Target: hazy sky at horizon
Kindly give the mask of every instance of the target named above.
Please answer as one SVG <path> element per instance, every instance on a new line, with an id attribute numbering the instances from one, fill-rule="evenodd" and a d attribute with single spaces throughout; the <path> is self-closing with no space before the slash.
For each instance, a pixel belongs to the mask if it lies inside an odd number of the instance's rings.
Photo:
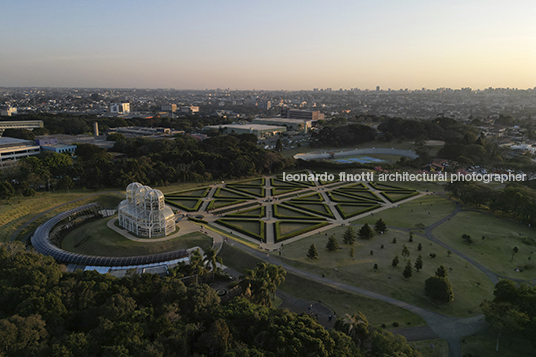
<path id="1" fill-rule="evenodd" d="M 95 1 L 41 0 L 3 0 L 0 5 L 0 86 L 105 87 L 200 89 L 211 88 L 251 89 L 374 88 L 379 85 L 382 89 L 460 87 L 485 88 L 490 87 L 531 88 L 536 86 L 536 2 L 532 0 L 507 1 L 487 0 L 469 0 L 433 1 L 427 0 L 327 1 L 251 1 L 233 0 L 221 1 L 121 0 Z"/>

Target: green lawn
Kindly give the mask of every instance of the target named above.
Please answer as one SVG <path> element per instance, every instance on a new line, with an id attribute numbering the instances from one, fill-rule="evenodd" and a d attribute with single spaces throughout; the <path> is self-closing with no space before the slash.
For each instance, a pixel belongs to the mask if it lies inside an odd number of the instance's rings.
<path id="1" fill-rule="evenodd" d="M 166 203 L 170 204 L 171 206 L 172 207 L 184 210 L 189 211 L 189 212 L 198 210 L 202 203 L 202 201 L 196 198 L 184 198 L 186 197 L 177 198 L 171 197 L 173 198 L 166 198 Z"/>
<path id="2" fill-rule="evenodd" d="M 532 253 L 536 250 L 535 229 L 514 221 L 496 217 L 490 214 L 478 212 L 460 212 L 450 220 L 435 229 L 433 233 L 437 238 L 474 259 L 496 273 L 519 279 L 536 279 L 536 256 Z M 463 233 L 471 236 L 473 243 L 468 245 L 462 238 Z M 514 246 L 519 248 L 518 253 L 512 255 Z M 515 272 L 515 268 L 524 268 L 524 272 Z M 532 245 L 527 245 L 522 240 L 529 241 L 532 239 Z M 485 239 L 481 240 L 483 235 Z"/>
<path id="3" fill-rule="evenodd" d="M 166 197 L 177 196 L 179 196 L 200 197 L 198 198 L 204 197 L 209 193 L 210 189 L 209 187 L 205 187 L 207 188 L 203 188 L 186 191 L 183 191 L 168 193 L 165 195 Z"/>
<path id="4" fill-rule="evenodd" d="M 337 208 L 341 216 L 345 219 L 355 216 L 368 211 L 376 209 L 382 206 L 378 205 L 370 204 L 365 205 L 361 204 L 349 204 L 341 203 L 336 205 Z"/>
<path id="5" fill-rule="evenodd" d="M 212 243 L 212 239 L 202 234 L 196 232 L 162 242 L 139 243 L 128 239 L 107 227 L 107 222 L 115 217 L 110 217 L 85 224 L 78 228 L 67 234 L 62 243 L 62 249 L 73 252 L 87 255 L 116 256 L 120 257 L 127 256 L 147 255 L 199 246 L 203 249 L 211 248 Z"/>
<path id="6" fill-rule="evenodd" d="M 250 199 L 251 197 L 250 196 L 245 194 L 232 191 L 226 188 L 221 187 L 217 189 L 214 195 L 214 197 L 221 198 L 227 198 L 246 199 Z"/>
<path id="7" fill-rule="evenodd" d="M 496 353 L 497 333 L 496 333 L 491 329 L 482 334 L 465 337 L 462 341 L 462 355 L 470 354 L 483 357 L 488 356 L 515 357 L 532 357 L 536 355 L 536 349 L 527 341 L 512 334 L 504 333 L 499 341 L 499 351 Z"/>
<path id="8" fill-rule="evenodd" d="M 391 325 L 395 321 L 402 325 L 420 326 L 425 324 L 424 320 L 419 316 L 406 310 L 393 305 L 365 297 L 361 295 L 347 292 L 313 280 L 307 279 L 291 273 L 287 273 L 286 279 L 285 283 L 281 285 L 280 289 L 296 297 L 307 300 L 320 301 L 334 311 L 339 316 L 343 316 L 346 314 L 353 314 L 360 311 L 366 315 L 368 320 L 376 326 L 381 326 L 381 324 Z M 223 258 L 224 264 L 242 273 L 246 269 L 253 269 L 260 260 L 253 256 L 227 244 L 223 246 L 219 255 Z M 275 260 L 270 263 L 277 263 Z"/>
<path id="9" fill-rule="evenodd" d="M 256 220 L 230 220 L 222 219 L 219 221 L 226 222 L 230 224 L 231 224 L 239 229 L 243 230 L 248 231 L 256 235 L 260 235 L 260 221 Z"/>
<path id="10" fill-rule="evenodd" d="M 265 197 L 265 189 L 264 187 L 256 186 L 250 186 L 232 185 L 228 185 L 227 187 L 234 190 L 250 195 L 252 195 L 258 197 Z"/>
<path id="11" fill-rule="evenodd" d="M 297 236 L 305 233 L 325 226 L 329 224 L 329 222 L 297 221 L 279 221 L 275 223 L 275 233 L 277 242 Z"/>
<path id="12" fill-rule="evenodd" d="M 6 204 L 4 199 L 0 201 L 0 242 L 10 241 L 13 234 L 24 224 L 39 214 L 47 210 L 67 202 L 74 200 L 81 199 L 81 200 L 67 205 L 46 214 L 23 230 L 17 238 L 20 239 L 35 230 L 38 226 L 54 216 L 65 211 L 76 207 L 95 202 L 102 204 L 106 208 L 115 208 L 125 196 L 112 191 L 102 191 L 100 195 L 87 198 L 85 197 L 96 192 L 84 190 L 70 190 L 72 192 L 38 193 L 33 197 L 24 197 L 16 196 L 11 199 L 9 204 Z"/>
<path id="13" fill-rule="evenodd" d="M 408 232 L 390 230 L 382 236 L 377 235 L 371 240 L 358 239 L 355 245 L 355 258 L 349 258 L 350 245 L 343 245 L 343 234 L 347 227 L 337 227 L 320 234 L 316 234 L 296 242 L 285 244 L 282 253 L 282 259 L 292 265 L 319 275 L 323 274 L 332 279 L 380 293 L 406 302 L 449 315 L 464 317 L 476 315 L 481 311 L 479 305 L 484 298 L 492 299 L 493 285 L 484 274 L 464 260 L 453 255 L 449 257 L 446 249 L 419 236 L 414 236 L 414 241 L 410 244 Z M 440 265 L 445 265 L 449 271 L 449 278 L 454 288 L 455 300 L 447 305 L 436 304 L 424 296 L 424 281 L 431 276 Z M 401 254 L 404 244 L 411 250 L 410 258 L 413 264 L 419 253 L 423 255 L 424 269 L 418 273 L 414 271 L 413 276 L 408 281 L 401 275 L 407 260 Z M 333 234 L 343 248 L 335 252 L 328 252 L 325 247 L 328 239 Z M 305 256 L 311 244 L 316 244 L 320 259 L 313 261 Z M 390 267 L 395 254 L 399 256 L 400 264 L 395 268 Z M 372 267 L 376 263 L 379 267 L 379 271 L 375 272 Z M 416 251 L 420 242 L 423 248 L 421 252 Z M 435 253 L 437 258 L 431 259 L 429 253 Z M 391 243 L 396 236 L 397 244 Z M 369 255 L 372 249 L 374 255 Z M 360 227 L 353 227 L 356 231 Z"/>
<path id="14" fill-rule="evenodd" d="M 215 222 L 228 228 L 242 233 L 255 238 L 263 241 L 266 239 L 265 234 L 265 222 L 261 220 L 249 220 L 245 219 L 243 220 L 235 218 L 231 218 L 227 219 L 225 218 L 221 218 L 215 221 Z"/>
<path id="15" fill-rule="evenodd" d="M 410 228 L 414 228 L 416 224 L 422 223 L 426 226 L 430 225 L 441 219 L 454 211 L 456 204 L 454 202 L 436 195 L 428 195 L 413 200 L 403 204 L 398 208 L 390 208 L 377 213 L 373 216 L 362 218 L 352 223 L 363 224 L 367 223 L 374 224 L 380 217 L 384 220 L 388 226 Z"/>
<path id="16" fill-rule="evenodd" d="M 449 351 L 448 342 L 443 339 L 431 339 L 433 340 L 410 341 L 407 343 L 421 353 L 423 357 L 446 357 L 449 355 Z"/>
<path id="17" fill-rule="evenodd" d="M 273 187 L 271 191 L 272 192 L 271 194 L 272 196 L 276 196 L 281 195 L 287 193 L 299 191 L 305 189 L 301 187 Z"/>
<path id="18" fill-rule="evenodd" d="M 232 200 L 234 199 L 215 199 L 211 200 L 207 208 L 208 210 L 213 209 L 217 209 L 222 208 L 228 206 L 235 205 L 246 202 L 246 200 L 242 199 Z"/>

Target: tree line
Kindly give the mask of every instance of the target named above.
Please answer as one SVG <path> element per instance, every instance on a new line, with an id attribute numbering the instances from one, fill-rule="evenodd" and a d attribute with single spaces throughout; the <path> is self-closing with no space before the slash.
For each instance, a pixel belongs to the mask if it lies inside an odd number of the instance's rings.
<path id="1" fill-rule="evenodd" d="M 516 183 L 507 184 L 504 189 L 498 190 L 486 186 L 471 182 L 466 182 L 458 181 L 446 185 L 446 189 L 456 197 L 460 198 L 464 204 L 471 205 L 478 207 L 486 206 L 493 210 L 504 212 L 522 220 L 527 223 L 536 224 L 536 191 L 530 188 Z"/>
<path id="2" fill-rule="evenodd" d="M 0 245 L 0 356 L 44 356 L 215 356 L 377 356 L 382 355 L 421 356 L 407 344 L 403 338 L 372 327 L 361 313 L 340 321 L 334 330 L 327 331 L 311 316 L 268 307 L 271 296 L 270 281 L 285 278 L 280 268 L 266 264 L 257 266 L 254 273 L 246 273 L 243 285 L 250 292 L 268 290 L 267 300 L 255 302 L 244 297 L 236 297 L 223 305 L 214 290 L 207 285 L 193 282 L 186 285 L 177 277 L 146 274 L 118 278 L 92 271 L 67 273 L 51 258 L 28 251 L 21 243 Z M 258 283 L 264 276 L 267 284 Z"/>
<path id="3" fill-rule="evenodd" d="M 257 147 L 255 136 L 250 134 L 220 136 L 199 141 L 188 135 L 181 135 L 169 140 L 141 138 L 126 139 L 116 142 L 112 150 L 117 153 L 125 154 L 125 157 L 116 159 L 105 149 L 89 144 L 78 144 L 74 161 L 68 154 L 45 153 L 20 160 L 18 169 L 13 171 L 5 170 L 2 173 L 4 180 L 19 183 L 16 187 L 22 194 L 28 184 L 34 191 L 40 187 L 68 188 L 74 185 L 93 189 L 107 187 L 123 187 L 135 181 L 154 186 L 162 186 L 177 182 L 223 180 L 276 172 L 295 166 L 293 158 L 285 158 L 276 152 Z"/>

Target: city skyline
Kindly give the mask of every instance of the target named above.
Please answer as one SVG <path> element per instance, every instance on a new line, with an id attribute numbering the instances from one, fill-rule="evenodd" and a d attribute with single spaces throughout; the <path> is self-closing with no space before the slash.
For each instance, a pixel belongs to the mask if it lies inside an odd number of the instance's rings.
<path id="1" fill-rule="evenodd" d="M 309 90 L 315 88 L 341 88 L 380 89 L 463 88 L 483 89 L 490 87 L 527 89 L 536 84 L 536 23 L 532 20 L 536 14 L 536 5 L 526 0 L 507 4 L 501 1 L 452 1 L 447 4 L 422 1 L 337 2 L 328 4 L 319 1 L 252 3 L 244 1 L 187 3 L 166 1 L 155 2 L 129 1 L 75 3 L 64 1 L 36 2 L 5 1 L 2 7 L 7 16 L 0 26 L 0 87 L 154 88 L 199 89 L 217 88 L 272 90 Z"/>

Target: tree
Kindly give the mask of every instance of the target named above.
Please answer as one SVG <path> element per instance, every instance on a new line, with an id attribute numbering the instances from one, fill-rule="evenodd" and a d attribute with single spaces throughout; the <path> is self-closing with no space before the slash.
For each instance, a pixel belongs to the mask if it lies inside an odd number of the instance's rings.
<path id="1" fill-rule="evenodd" d="M 407 279 L 409 279 L 412 275 L 412 268 L 411 261 L 410 259 L 408 260 L 403 272 L 403 276 Z"/>
<path id="2" fill-rule="evenodd" d="M 399 263 L 399 258 L 397 254 L 392 261 L 392 266 L 393 268 L 397 266 Z"/>
<path id="3" fill-rule="evenodd" d="M 211 248 L 208 248 L 205 252 L 205 256 L 203 260 L 204 263 L 211 266 L 212 276 L 213 283 L 215 279 L 215 273 L 218 268 L 216 263 L 223 264 L 223 261 L 221 257 L 217 256 L 217 251 Z"/>
<path id="4" fill-rule="evenodd" d="M 373 267 L 374 272 L 375 271 L 378 271 L 378 265 L 376 262 Z"/>
<path id="5" fill-rule="evenodd" d="M 355 234 L 354 230 L 352 226 L 349 226 L 346 230 L 343 236 L 343 242 L 346 244 L 353 245 L 355 241 Z"/>
<path id="6" fill-rule="evenodd" d="M 397 240 L 395 236 L 392 241 L 393 244 L 396 244 L 397 242 Z"/>
<path id="7" fill-rule="evenodd" d="M 7 181 L 3 181 L 1 182 L 0 183 L 0 198 L 5 199 L 7 203 L 8 201 L 9 203 L 10 198 L 14 196 L 15 192 L 15 191 L 12 185 Z"/>
<path id="8" fill-rule="evenodd" d="M 499 347 L 499 339 L 503 330 L 510 331 L 514 333 L 519 334 L 536 346 L 536 342 L 534 338 L 534 330 L 536 327 L 536 310 L 534 307 L 534 299 L 536 295 L 536 287 L 523 284 L 518 284 L 510 280 L 502 280 L 496 284 L 494 292 L 494 299 L 490 301 L 485 300 L 481 305 L 483 311 L 486 317 L 486 321 L 490 323 L 498 332 L 497 343 L 497 352 Z"/>
<path id="9" fill-rule="evenodd" d="M 415 264 L 415 268 L 418 273 L 423 267 L 423 260 L 421 255 L 419 253 L 419 255 L 416 260 Z"/>
<path id="10" fill-rule="evenodd" d="M 371 228 L 366 222 L 359 230 L 358 232 L 358 236 L 363 239 L 370 239 L 374 236 L 374 232 Z"/>
<path id="11" fill-rule="evenodd" d="M 454 295 L 452 287 L 448 278 L 434 276 L 429 278 L 425 282 L 425 292 L 426 296 L 443 303 L 448 303 L 454 300 Z"/>
<path id="12" fill-rule="evenodd" d="M 413 231 L 410 231 L 409 234 L 409 242 L 413 242 L 414 238 L 414 234 Z"/>
<path id="13" fill-rule="evenodd" d="M 408 247 L 406 246 L 405 245 L 402 251 L 402 256 L 404 257 L 408 257 L 410 256 L 410 252 Z"/>
<path id="14" fill-rule="evenodd" d="M 126 139 L 125 135 L 121 133 L 112 133 L 108 135 L 107 134 L 106 140 L 109 141 L 125 141 Z"/>
<path id="15" fill-rule="evenodd" d="M 511 261 L 513 261 L 514 256 L 517 252 L 518 254 L 519 248 L 516 246 L 515 246 L 512 251 L 512 256 Z"/>
<path id="16" fill-rule="evenodd" d="M 374 229 L 378 234 L 383 232 L 384 233 L 388 231 L 386 224 L 381 217 L 375 224 Z"/>
<path id="17" fill-rule="evenodd" d="M 352 246 L 349 252 L 349 256 L 352 258 L 354 257 L 355 253 L 355 248 Z"/>
<path id="18" fill-rule="evenodd" d="M 316 244 L 311 244 L 311 245 L 307 253 L 307 257 L 313 260 L 318 258 L 318 254 L 317 249 L 315 245 Z"/>
<path id="19" fill-rule="evenodd" d="M 326 247 L 328 251 L 336 251 L 339 247 L 338 243 L 334 235 L 333 235 L 331 236 L 330 236 L 326 245 Z"/>
<path id="20" fill-rule="evenodd" d="M 471 236 L 467 234 L 463 234 L 462 237 L 466 243 L 471 244 L 472 242 Z"/>
<path id="21" fill-rule="evenodd" d="M 286 272 L 282 266 L 271 264 L 267 266 L 267 273 L 268 289 L 272 295 L 272 300 L 275 300 L 276 294 L 275 294 L 277 287 L 281 285 L 285 280 Z"/>
<path id="22" fill-rule="evenodd" d="M 448 276 L 448 272 L 445 266 L 441 265 L 436 271 L 435 273 L 436 277 L 447 278 Z"/>
<path id="23" fill-rule="evenodd" d="M 422 245 L 420 242 L 418 246 L 418 251 L 422 251 Z"/>
<path id="24" fill-rule="evenodd" d="M 69 189 L 73 187 L 74 184 L 73 181 L 70 176 L 66 175 L 59 179 L 57 185 L 59 189 L 61 189 L 66 188 L 68 191 L 69 193 Z"/>
<path id="25" fill-rule="evenodd" d="M 275 150 L 278 152 L 281 152 L 283 150 L 283 146 L 280 136 L 277 141 L 275 146 Z"/>

